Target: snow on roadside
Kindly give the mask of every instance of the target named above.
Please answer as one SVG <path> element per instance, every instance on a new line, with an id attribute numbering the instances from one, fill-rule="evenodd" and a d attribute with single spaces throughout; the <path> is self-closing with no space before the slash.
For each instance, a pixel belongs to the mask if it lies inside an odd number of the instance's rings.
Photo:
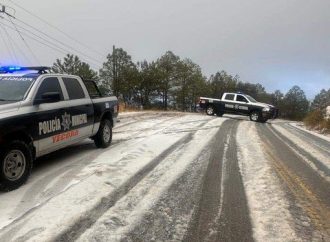
<path id="1" fill-rule="evenodd" d="M 200 169 L 201 165 L 206 169 L 208 162 L 209 153 L 203 152 L 216 133 L 216 131 L 221 125 L 225 119 L 213 119 L 198 130 L 188 144 L 184 144 L 180 146 L 173 152 L 145 178 L 124 197 L 116 203 L 116 205 L 110 209 L 89 229 L 79 238 L 79 241 L 96 241 L 110 239 L 113 241 L 128 240 L 125 236 L 141 222 L 144 215 L 151 211 L 154 206 L 159 203 L 160 198 L 166 193 L 173 183 L 177 181 L 189 167 L 193 165 L 193 169 Z M 167 215 L 171 221 L 175 221 L 175 233 L 171 234 L 176 241 L 180 241 L 185 234 L 191 214 L 178 217 L 172 217 L 171 208 L 166 208 L 163 203 L 161 210 L 168 211 Z M 198 180 L 195 176 L 191 182 L 197 182 Z M 197 131 L 189 128 L 185 132 Z M 172 132 L 182 130 L 174 128 Z M 186 201 L 176 201 L 178 204 Z"/>
<path id="2" fill-rule="evenodd" d="M 289 202 L 286 197 L 285 193 L 281 189 L 280 182 L 274 172 L 269 160 L 268 161 L 262 149 L 262 142 L 258 136 L 255 124 L 251 122 L 241 122 L 238 128 L 237 135 L 238 154 L 239 164 L 244 184 L 248 202 L 253 229 L 253 234 L 256 241 L 299 241 L 295 232 L 291 226 L 293 223 L 293 219 L 289 211 Z"/>
<path id="3" fill-rule="evenodd" d="M 321 134 L 315 131 L 310 130 L 308 129 L 303 125 L 299 123 L 295 122 L 290 122 L 289 125 L 290 125 L 301 130 L 303 130 L 303 131 L 311 134 L 327 141 L 330 142 L 330 134 Z"/>
<path id="4" fill-rule="evenodd" d="M 70 184 L 61 192 L 39 203 L 23 217 L 19 217 L 14 220 L 7 221 L 13 223 L 1 231 L 0 238 L 6 239 L 6 241 L 18 239 L 29 241 L 43 241 L 51 239 L 81 217 L 87 211 L 91 209 L 99 202 L 101 198 L 109 194 L 126 181 L 133 176 L 142 168 L 173 144 L 185 135 L 184 128 L 188 129 L 199 126 L 202 122 L 207 122 L 213 118 L 206 116 L 188 114 L 168 120 L 166 116 L 162 116 L 161 120 L 156 119 L 131 125 L 137 128 L 134 132 L 125 132 L 121 135 L 114 135 L 114 140 L 123 138 L 124 140 L 108 149 L 97 157 L 93 162 L 80 172 Z M 177 127 L 182 132 L 165 133 L 171 126 Z M 142 136 L 136 137 L 136 134 L 143 134 Z M 32 232 L 38 230 L 37 234 Z"/>
<path id="5" fill-rule="evenodd" d="M 275 129 L 284 136 L 288 138 L 290 140 L 296 145 L 302 149 L 306 151 L 313 157 L 322 164 L 329 169 L 330 169 L 330 157 L 325 155 L 325 154 L 317 150 L 309 143 L 288 131 L 284 128 L 278 125 L 273 125 L 274 129 Z M 310 161 L 306 158 L 302 156 L 299 152 L 292 148 L 295 153 L 300 156 L 315 170 L 326 179 L 330 182 L 330 177 L 327 176 L 323 171 L 318 169 L 313 162 Z"/>

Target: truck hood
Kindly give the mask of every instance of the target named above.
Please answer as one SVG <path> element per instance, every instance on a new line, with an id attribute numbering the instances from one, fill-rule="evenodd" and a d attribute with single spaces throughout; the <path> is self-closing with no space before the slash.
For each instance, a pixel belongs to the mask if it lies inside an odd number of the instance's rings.
<path id="1" fill-rule="evenodd" d="M 258 102 L 254 104 L 261 107 L 266 107 L 275 108 L 275 106 L 265 103 Z"/>
<path id="2" fill-rule="evenodd" d="M 21 102 L 12 102 L 4 101 L 0 101 L 0 119 L 8 115 L 8 113 L 14 112 L 16 111 L 20 108 Z"/>

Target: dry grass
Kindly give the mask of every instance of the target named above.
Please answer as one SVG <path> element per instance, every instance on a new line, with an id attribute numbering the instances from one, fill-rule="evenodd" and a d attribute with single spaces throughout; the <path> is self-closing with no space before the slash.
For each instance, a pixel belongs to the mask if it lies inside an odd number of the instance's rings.
<path id="1" fill-rule="evenodd" d="M 326 120 L 325 118 L 321 123 L 321 131 L 322 129 L 324 133 L 330 134 L 330 119 Z"/>
<path id="2" fill-rule="evenodd" d="M 316 110 L 308 114 L 304 120 L 304 122 L 305 126 L 311 129 L 313 129 L 321 131 L 323 133 L 330 133 L 330 120 L 326 120 L 324 117 L 323 113 L 319 110 Z"/>
<path id="3" fill-rule="evenodd" d="M 164 111 L 164 109 L 163 108 L 151 107 L 153 108 L 144 109 L 141 107 L 134 106 L 128 105 L 122 102 L 120 102 L 119 105 L 119 112 L 130 112 L 147 111 Z M 168 111 L 174 111 L 176 110 L 168 109 Z"/>
<path id="4" fill-rule="evenodd" d="M 139 108 L 126 105 L 124 104 L 126 103 L 119 103 L 119 112 L 132 112 L 141 111 L 141 109 Z"/>

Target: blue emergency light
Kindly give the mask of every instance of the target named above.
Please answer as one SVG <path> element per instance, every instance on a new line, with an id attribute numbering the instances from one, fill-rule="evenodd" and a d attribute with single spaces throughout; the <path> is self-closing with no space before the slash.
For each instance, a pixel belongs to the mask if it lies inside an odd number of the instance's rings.
<path id="1" fill-rule="evenodd" d="M 22 68 L 18 66 L 3 66 L 5 67 L 0 67 L 0 72 L 3 73 L 12 73 L 17 71 L 21 71 Z"/>
<path id="2" fill-rule="evenodd" d="M 40 74 L 43 74 L 48 73 L 46 72 L 52 68 L 42 66 L 38 67 L 29 67 L 11 66 L 2 66 L 4 67 L 0 67 L 0 73 L 12 73 L 22 71 L 36 71 Z"/>

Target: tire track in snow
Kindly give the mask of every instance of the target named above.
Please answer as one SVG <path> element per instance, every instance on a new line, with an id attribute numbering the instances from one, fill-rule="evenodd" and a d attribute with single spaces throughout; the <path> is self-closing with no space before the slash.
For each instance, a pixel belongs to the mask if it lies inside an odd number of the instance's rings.
<path id="1" fill-rule="evenodd" d="M 123 197 L 132 189 L 143 179 L 157 166 L 167 157 L 176 150 L 178 147 L 191 141 L 193 133 L 189 133 L 172 145 L 141 169 L 136 174 L 115 190 L 106 196 L 102 198 L 100 202 L 91 210 L 88 211 L 73 225 L 54 239 L 56 241 L 74 241 L 89 228 L 108 210 L 115 205 L 117 201 Z M 201 127 L 210 120 L 207 120 L 200 125 Z"/>
<path id="2" fill-rule="evenodd" d="M 48 174 L 37 181 L 37 184 L 34 184 L 26 193 L 22 200 L 27 201 L 32 205 L 33 203 L 39 196 L 43 197 L 43 193 L 49 193 L 53 194 L 52 197 L 63 190 L 75 177 L 82 169 L 93 161 L 97 157 L 103 153 L 107 151 L 107 149 L 104 150 L 96 149 L 92 143 L 88 145 L 94 147 L 86 156 L 82 157 L 78 157 L 73 161 L 67 162 L 69 163 L 59 169 L 55 169 Z M 172 120 L 178 116 L 174 116 L 161 121 L 149 127 L 148 129 L 140 130 L 135 135 L 139 135 L 149 130 L 153 130 L 155 127 Z M 149 117 L 158 118 L 164 116 L 159 113 L 154 114 L 148 114 L 147 118 L 143 115 L 138 115 L 138 118 L 141 118 L 140 122 L 145 122 Z M 60 153 L 67 153 L 66 150 L 73 150 L 81 146 L 77 146 L 75 147 L 70 147 L 52 154 L 47 155 L 52 159 Z M 50 182 L 62 175 L 64 178 L 57 182 L 51 187 L 47 187 Z M 109 149 L 113 149 L 117 145 L 122 144 L 120 143 L 131 139 L 126 140 L 122 140 L 112 145 L 111 145 Z M 18 208 L 14 210 L 19 211 L 23 208 Z M 42 158 L 43 160 L 48 159 L 46 155 L 46 157 Z M 44 190 L 46 187 L 48 188 L 44 192 Z M 55 190 L 51 189 L 55 186 Z M 48 197 L 50 196 L 46 196 L 45 201 Z M 141 138 L 140 136 L 135 138 Z M 37 202 L 40 203 L 40 200 Z M 23 205 L 26 206 L 26 204 Z"/>
<path id="3" fill-rule="evenodd" d="M 324 163 L 322 162 L 322 158 L 325 159 L 322 155 L 321 158 L 316 157 L 314 153 L 314 155 L 310 152 L 311 146 L 310 149 L 307 149 L 306 145 L 300 145 L 296 143 L 284 134 L 281 132 L 280 128 L 272 127 L 275 125 L 268 125 L 269 129 L 275 134 L 285 143 L 293 150 L 307 159 L 307 162 L 311 162 L 313 167 L 316 171 L 320 172 L 323 177 L 327 180 L 330 181 L 330 170 L 328 166 Z M 325 156 L 329 159 L 330 156 Z M 324 162 L 328 162 L 330 161 L 326 161 Z M 305 142 L 304 140 L 303 143 Z"/>
<path id="4" fill-rule="evenodd" d="M 136 113 L 128 115 L 128 113 L 126 113 L 118 118 L 120 119 L 118 120 L 125 120 L 125 122 L 120 121 L 120 123 L 115 126 L 115 130 L 120 129 L 124 127 L 129 126 L 133 124 L 136 124 L 147 121 L 151 119 L 156 119 L 164 117 L 170 117 L 174 118 L 176 117 L 183 116 L 182 114 L 178 113 L 168 113 L 166 116 L 162 113 L 151 113 L 145 112 L 147 113 Z"/>
<path id="5" fill-rule="evenodd" d="M 307 142 L 311 145 L 318 149 L 319 151 L 320 152 L 330 157 L 330 142 L 311 134 L 291 125 L 288 123 L 279 123 L 275 125 L 278 125 L 284 128 L 293 134 L 299 137 Z"/>
<path id="6" fill-rule="evenodd" d="M 269 125 L 258 125 L 258 132 L 264 143 L 264 148 L 266 153 L 272 162 L 275 172 L 282 181 L 289 198 L 290 204 L 290 211 L 295 220 L 295 227 L 296 231 L 304 241 L 327 241 L 330 237 L 330 184 L 315 171 L 299 156 L 286 144 L 284 140 L 270 129 Z"/>
<path id="7" fill-rule="evenodd" d="M 190 223 L 188 232 L 184 241 L 252 241 L 252 232 L 245 194 L 241 176 L 239 171 L 235 138 L 239 121 L 237 120 L 227 120 L 221 127 L 212 143 L 212 151 L 208 168 L 201 188 L 200 199 Z"/>
<path id="8" fill-rule="evenodd" d="M 187 143 L 182 145 L 175 150 L 127 194 L 110 209 L 88 230 L 77 240 L 80 241 L 102 241 L 106 240 L 117 241 L 152 241 L 155 237 L 159 241 L 181 241 L 185 233 L 188 222 L 190 218 L 193 205 L 199 200 L 194 195 L 199 192 L 199 187 L 205 173 L 207 167 L 210 154 L 209 142 L 213 139 L 217 130 L 222 124 L 225 119 L 213 119 L 205 125 L 197 130 L 190 130 L 194 137 Z M 186 130 L 180 130 L 180 132 L 189 132 Z M 200 139 L 206 135 L 207 137 Z"/>

